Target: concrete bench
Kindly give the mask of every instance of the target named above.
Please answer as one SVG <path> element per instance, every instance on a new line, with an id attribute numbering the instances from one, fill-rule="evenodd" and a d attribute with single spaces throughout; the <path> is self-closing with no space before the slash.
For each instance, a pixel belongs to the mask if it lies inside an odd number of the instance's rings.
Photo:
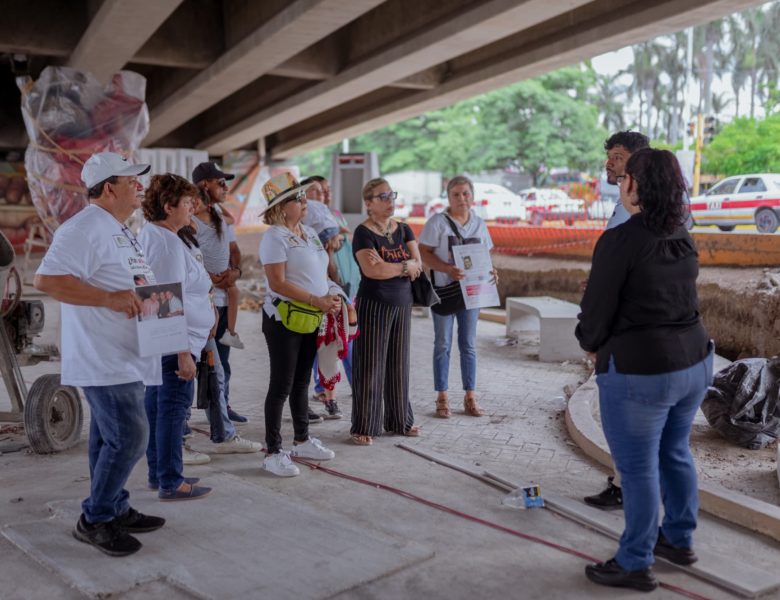
<path id="1" fill-rule="evenodd" d="M 577 316 L 580 311 L 578 306 L 569 302 L 546 296 L 538 297 L 506 297 L 506 337 L 517 337 L 514 332 L 540 330 L 540 340 L 539 360 L 545 362 L 559 362 L 569 360 L 578 360 L 585 357 L 574 334 L 577 323 Z"/>

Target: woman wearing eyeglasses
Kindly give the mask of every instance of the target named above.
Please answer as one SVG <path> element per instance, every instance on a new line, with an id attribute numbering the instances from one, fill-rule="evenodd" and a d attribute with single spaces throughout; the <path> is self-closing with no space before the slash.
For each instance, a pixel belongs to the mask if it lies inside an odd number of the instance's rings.
<path id="1" fill-rule="evenodd" d="M 411 282 L 421 274 L 422 265 L 417 242 L 409 226 L 392 219 L 396 194 L 385 179 L 377 178 L 365 183 L 362 193 L 369 217 L 356 228 L 353 237 L 353 250 L 362 276 L 356 299 L 359 335 L 354 343 L 353 354 L 353 400 L 351 440 L 358 445 L 372 445 L 374 437 L 381 435 L 382 431 L 409 436 L 419 436 L 408 394 L 410 361 L 409 354 L 412 295 Z M 384 421 L 381 419 L 384 400 Z"/>
<path id="2" fill-rule="evenodd" d="M 187 412 L 192 402 L 196 369 L 195 360 L 205 345 L 216 318 L 209 297 L 211 280 L 203 265 L 203 261 L 198 248 L 185 245 L 178 235 L 179 230 L 190 222 L 193 197 L 198 194 L 197 188 L 182 177 L 169 174 L 153 176 L 142 204 L 144 215 L 148 222 L 139 233 L 139 241 L 146 250 L 148 262 L 160 284 L 179 282 L 182 286 L 183 302 L 182 308 L 187 326 L 189 347 L 178 354 L 163 356 L 159 367 L 162 371 L 162 385 L 146 387 L 145 403 L 150 430 L 147 452 L 149 488 L 158 490 L 158 498 L 166 501 L 194 499 L 206 496 L 212 489 L 195 485 L 199 479 L 183 477 L 182 437 Z"/>
<path id="3" fill-rule="evenodd" d="M 684 224 L 687 218 L 686 185 L 676 158 L 669 151 L 646 148 L 633 153 L 625 166 L 625 176 L 618 177 L 621 203 L 632 216 L 624 224 L 604 232 L 598 241 L 576 331 L 581 346 L 595 360 L 602 426 L 616 467 L 622 479 L 625 530 L 613 559 L 586 567 L 586 576 L 598 584 L 649 591 L 658 586 L 651 568 L 656 554 L 683 566 L 698 560 L 692 549 L 698 506 L 696 470 L 688 444 L 693 419 L 712 377 L 713 349 L 699 316 L 696 283 L 698 272 L 698 253 Z M 659 530 L 659 494 L 663 494 L 664 518 Z"/>
<path id="4" fill-rule="evenodd" d="M 317 351 L 318 319 L 324 313 L 335 314 L 341 310 L 341 289 L 327 277 L 328 255 L 315 231 L 301 223 L 307 209 L 305 190 L 289 172 L 274 177 L 263 186 L 262 191 L 268 203 L 264 213 L 264 221 L 271 227 L 263 234 L 258 254 L 265 270 L 268 286 L 263 308 L 262 329 L 267 342 L 270 360 L 270 379 L 264 407 L 267 453 L 263 463 L 264 469 L 278 476 L 295 477 L 300 471 L 290 458 L 297 457 L 325 460 L 333 458 L 336 454 L 324 446 L 320 440 L 309 436 L 308 391 L 313 363 Z M 282 449 L 281 423 L 284 404 L 289 396 L 294 432 L 294 445 L 288 453 Z"/>

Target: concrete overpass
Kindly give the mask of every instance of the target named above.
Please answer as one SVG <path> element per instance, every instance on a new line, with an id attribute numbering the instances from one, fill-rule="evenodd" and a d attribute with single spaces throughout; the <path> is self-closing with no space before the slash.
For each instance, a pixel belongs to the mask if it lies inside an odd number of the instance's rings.
<path id="1" fill-rule="evenodd" d="M 148 78 L 147 99 L 151 116 L 151 130 L 145 145 L 202 148 L 215 155 L 261 143 L 272 158 L 284 158 L 396 122 L 496 88 L 632 44 L 762 4 L 764 0 L 101 0 L 3 0 L 0 24 L 0 53 L 29 55 L 33 77 L 47 64 L 65 64 L 92 72 L 104 81 L 120 67 L 136 71 Z M 25 146 L 19 99 L 7 59 L 0 68 L 0 148 Z"/>

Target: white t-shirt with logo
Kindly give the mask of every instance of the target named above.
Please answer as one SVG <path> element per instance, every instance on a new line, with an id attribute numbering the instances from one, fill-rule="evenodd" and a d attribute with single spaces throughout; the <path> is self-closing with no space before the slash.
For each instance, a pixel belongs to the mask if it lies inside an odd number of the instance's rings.
<path id="1" fill-rule="evenodd" d="M 201 252 L 192 253 L 178 235 L 167 229 L 148 222 L 140 232 L 139 239 L 146 252 L 147 259 L 160 284 L 176 282 L 181 282 L 183 298 L 177 306 L 179 299 L 174 296 L 169 302 L 169 311 L 174 312 L 183 308 L 187 326 L 190 352 L 198 359 L 216 318 L 208 295 L 212 285 L 210 278 L 203 265 Z"/>
<path id="2" fill-rule="evenodd" d="M 217 235 L 216 227 L 195 217 L 192 218 L 197 228 L 196 235 L 204 260 L 204 265 L 208 273 L 215 274 L 221 273 L 229 268 L 230 252 L 230 243 L 236 241 L 235 227 L 223 221 L 222 226 L 222 236 Z M 227 306 L 228 300 L 226 290 L 215 287 L 213 297 L 215 305 L 219 307 Z"/>
<path id="3" fill-rule="evenodd" d="M 139 357 L 136 322 L 124 313 L 101 307 L 81 306 L 61 303 L 61 324 L 62 384 L 78 386 L 110 386 L 141 381 L 148 385 L 160 385 L 162 380 L 154 378 L 155 364 L 160 362 L 159 357 Z M 107 211 L 95 205 L 89 205 L 59 227 L 36 274 L 50 276 L 71 275 L 92 286 L 109 291 L 134 289 L 134 275 L 150 284 L 156 283 L 155 275 L 146 262 L 142 248 L 136 237 Z"/>
<path id="4" fill-rule="evenodd" d="M 434 254 L 441 260 L 449 264 L 454 264 L 451 247 L 460 243 L 449 224 L 447 215 L 443 212 L 434 215 L 427 221 L 418 239 L 419 244 L 434 248 Z M 455 225 L 462 238 L 468 243 L 482 243 L 490 250 L 494 245 L 484 221 L 470 210 L 469 220 L 463 225 L 450 218 Z M 434 275 L 434 282 L 436 286 L 445 286 L 453 281 L 449 276 L 437 270 Z"/>
<path id="5" fill-rule="evenodd" d="M 285 263 L 285 279 L 315 296 L 323 296 L 336 286 L 330 282 L 327 275 L 328 255 L 314 230 L 301 224 L 304 237 L 298 237 L 287 228 L 280 225 L 273 225 L 264 233 L 259 246 L 259 258 L 263 265 Z M 276 308 L 273 304 L 273 300 L 279 298 L 286 300 L 292 299 L 275 292 L 269 288 L 265 296 L 264 310 L 269 317 L 279 318 Z"/>

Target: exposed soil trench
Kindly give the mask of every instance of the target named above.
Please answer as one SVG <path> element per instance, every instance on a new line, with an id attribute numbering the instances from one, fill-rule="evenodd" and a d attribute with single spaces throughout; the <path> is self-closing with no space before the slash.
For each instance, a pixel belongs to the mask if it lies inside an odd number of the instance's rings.
<path id="1" fill-rule="evenodd" d="M 701 267 L 698 283 L 700 308 L 703 321 L 711 337 L 715 340 L 718 354 L 731 360 L 748 357 L 768 357 L 780 353 L 780 294 L 766 289 L 769 273 L 767 269 L 753 268 Z M 553 258 L 494 255 L 494 263 L 499 271 L 499 291 L 502 301 L 507 296 L 549 295 L 579 304 L 582 295 L 581 284 L 588 276 L 590 264 L 586 262 Z"/>

